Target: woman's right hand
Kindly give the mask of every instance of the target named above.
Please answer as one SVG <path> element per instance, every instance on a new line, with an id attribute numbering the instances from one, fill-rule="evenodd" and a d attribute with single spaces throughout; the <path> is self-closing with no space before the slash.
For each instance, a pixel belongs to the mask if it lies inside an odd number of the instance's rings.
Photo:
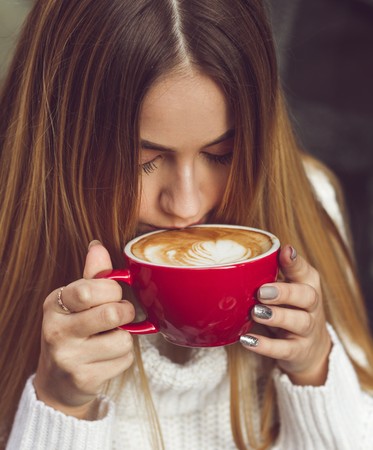
<path id="1" fill-rule="evenodd" d="M 57 302 L 57 290 L 51 293 L 44 302 L 44 313 L 41 338 L 41 352 L 34 382 L 38 399 L 57 410 L 81 419 L 93 419 L 95 414 L 95 400 L 102 390 L 106 382 L 128 369 L 133 361 L 133 341 L 129 332 L 116 328 L 120 325 L 131 322 L 135 316 L 134 306 L 129 302 L 122 300 L 122 289 L 116 281 L 104 279 L 92 279 L 96 274 L 104 270 L 112 269 L 111 259 L 106 249 L 97 241 L 93 241 L 89 248 L 84 269 L 83 278 L 70 284 L 63 289 L 63 302 L 72 313 L 64 312 Z"/>

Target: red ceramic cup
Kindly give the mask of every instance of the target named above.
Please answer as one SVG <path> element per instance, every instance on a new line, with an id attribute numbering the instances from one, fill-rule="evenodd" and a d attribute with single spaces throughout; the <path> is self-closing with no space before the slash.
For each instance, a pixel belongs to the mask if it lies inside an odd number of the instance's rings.
<path id="1" fill-rule="evenodd" d="M 124 252 L 127 268 L 102 273 L 97 276 L 127 283 L 133 290 L 146 316 L 145 320 L 120 326 L 133 334 L 147 334 L 160 332 L 169 341 L 178 345 L 190 347 L 211 347 L 231 344 L 239 340 L 240 336 L 248 332 L 252 325 L 250 311 L 257 302 L 256 295 L 258 288 L 265 283 L 275 281 L 278 273 L 278 256 L 280 245 L 278 238 L 269 232 L 252 228 L 228 225 L 230 227 L 239 228 L 266 234 L 273 241 L 270 250 L 254 258 L 230 264 L 200 267 L 192 266 L 167 266 L 146 262 L 134 256 L 131 251 L 131 246 L 145 235 L 135 238 L 126 245 Z M 224 226 L 226 225 L 204 225 L 209 227 Z M 156 231 L 146 235 L 162 232 Z"/>

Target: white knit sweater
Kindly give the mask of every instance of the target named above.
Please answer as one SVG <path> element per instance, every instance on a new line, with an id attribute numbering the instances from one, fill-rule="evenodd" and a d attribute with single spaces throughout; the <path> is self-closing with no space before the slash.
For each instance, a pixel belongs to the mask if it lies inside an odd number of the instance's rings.
<path id="1" fill-rule="evenodd" d="M 184 365 L 179 365 L 160 355 L 154 339 L 143 336 L 141 340 L 143 360 L 160 423 L 166 450 L 229 450 L 235 448 L 230 427 L 229 396 L 229 384 L 227 372 L 227 355 L 223 347 L 207 349 L 193 349 L 190 360 Z M 327 326 L 334 344 L 329 359 L 329 369 L 326 383 L 319 387 L 292 385 L 288 377 L 276 369 L 273 374 L 277 392 L 281 427 L 279 438 L 273 450 L 373 450 L 373 397 L 361 391 L 355 372 L 338 338 L 332 328 Z M 144 408 L 130 384 L 124 388 L 115 403 L 108 398 L 101 397 L 97 421 L 86 421 L 67 416 L 47 406 L 36 398 L 31 377 L 26 384 L 6 450 L 120 450 L 152 450 Z M 317 191 L 326 193 L 323 198 L 327 209 L 333 208 L 333 190 L 321 189 L 324 182 L 321 173 L 317 180 Z"/>
<path id="2" fill-rule="evenodd" d="M 230 428 L 229 411 L 229 388 L 227 374 L 227 357 L 223 347 L 195 350 L 187 365 L 179 365 L 160 355 L 156 347 L 143 338 L 143 358 L 146 371 L 149 376 L 151 389 L 161 424 L 166 449 L 176 450 L 182 449 L 227 450 L 235 448 Z M 279 439 L 273 449 L 290 450 L 368 450 L 373 448 L 373 398 L 361 391 L 354 371 L 334 331 L 329 326 L 329 331 L 333 341 L 333 348 L 330 356 L 328 377 L 324 387 L 293 386 L 288 377 L 275 369 L 274 376 L 278 397 L 281 428 Z M 143 409 L 130 387 L 123 390 L 116 404 L 103 397 L 98 420 L 94 421 L 85 421 L 66 416 L 52 409 L 36 399 L 31 378 L 25 387 L 7 450 L 94 450 L 118 449 L 129 450 L 152 449 L 146 426 L 147 420 L 143 413 Z"/>

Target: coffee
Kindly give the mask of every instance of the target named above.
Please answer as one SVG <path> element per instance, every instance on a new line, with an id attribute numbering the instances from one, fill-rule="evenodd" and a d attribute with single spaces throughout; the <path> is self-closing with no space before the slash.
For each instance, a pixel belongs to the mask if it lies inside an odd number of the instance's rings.
<path id="1" fill-rule="evenodd" d="M 145 236 L 134 243 L 131 248 L 132 254 L 139 259 L 153 264 L 171 266 L 207 266 L 224 265 L 247 260 L 258 256 L 270 250 L 273 244 L 271 238 L 266 234 L 255 231 L 233 226 L 197 226 L 179 230 L 165 230 Z"/>

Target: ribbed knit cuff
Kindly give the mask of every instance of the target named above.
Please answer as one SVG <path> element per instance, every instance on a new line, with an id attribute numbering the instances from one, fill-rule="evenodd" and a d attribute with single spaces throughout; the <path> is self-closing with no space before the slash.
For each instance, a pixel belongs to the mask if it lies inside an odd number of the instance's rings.
<path id="1" fill-rule="evenodd" d="M 53 449 L 64 450 L 72 449 L 77 450 L 103 450 L 111 448 L 112 434 L 112 426 L 115 414 L 114 404 L 104 397 L 99 398 L 98 420 L 90 421 L 77 419 L 55 410 L 37 399 L 33 385 L 31 376 L 27 382 L 21 398 L 9 441 L 6 450 L 49 450 Z"/>
<path id="2" fill-rule="evenodd" d="M 329 358 L 329 366 L 327 380 L 323 386 L 301 386 L 293 385 L 287 375 L 276 369 L 274 373 L 274 379 L 277 391 L 280 417 L 280 434 L 276 448 L 290 450 L 334 450 L 347 450 L 364 448 L 360 445 L 364 440 L 364 434 L 369 428 L 367 422 L 370 413 L 366 403 L 367 395 L 362 392 L 355 372 L 336 334 L 329 324 L 328 329 L 333 345 Z"/>

